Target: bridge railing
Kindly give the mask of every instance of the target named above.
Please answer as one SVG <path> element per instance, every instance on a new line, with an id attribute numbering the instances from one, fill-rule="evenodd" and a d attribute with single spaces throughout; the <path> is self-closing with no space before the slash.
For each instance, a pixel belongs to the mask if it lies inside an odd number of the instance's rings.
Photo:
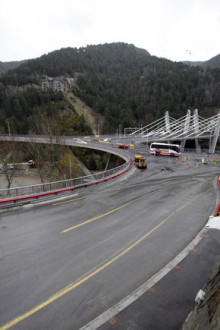
<path id="1" fill-rule="evenodd" d="M 37 198 L 54 194 L 56 194 L 73 190 L 76 188 L 89 186 L 115 177 L 125 172 L 131 168 L 134 162 L 129 158 L 125 163 L 115 168 L 98 173 L 94 173 L 90 175 L 76 178 L 39 184 L 19 187 L 15 187 L 7 189 L 0 189 L 0 205 L 4 203 L 18 202 L 25 199 L 25 200 Z"/>

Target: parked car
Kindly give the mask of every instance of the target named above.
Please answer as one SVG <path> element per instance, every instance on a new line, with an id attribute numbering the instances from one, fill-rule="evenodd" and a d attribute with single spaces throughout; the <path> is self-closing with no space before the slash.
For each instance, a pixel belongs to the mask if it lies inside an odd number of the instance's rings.
<path id="1" fill-rule="evenodd" d="M 29 160 L 28 163 L 29 168 L 33 168 L 40 167 L 42 166 L 42 162 L 38 162 L 35 160 Z"/>

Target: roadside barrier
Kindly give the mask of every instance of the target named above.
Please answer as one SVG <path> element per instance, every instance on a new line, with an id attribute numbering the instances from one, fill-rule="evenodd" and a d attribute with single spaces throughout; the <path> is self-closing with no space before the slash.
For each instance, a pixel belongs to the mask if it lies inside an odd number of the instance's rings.
<path id="1" fill-rule="evenodd" d="M 125 163 L 120 166 L 107 171 L 101 172 L 87 176 L 66 180 L 40 184 L 6 189 L 0 189 L 0 196 L 4 198 L 0 200 L 0 205 L 13 204 L 24 201 L 32 200 L 37 199 L 51 195 L 58 195 L 56 194 L 72 191 L 75 189 L 89 186 L 103 182 L 117 177 L 118 176 L 123 174 L 128 171 L 132 168 L 134 164 L 133 160 L 129 157 Z M 5 199 L 4 196 L 9 196 Z"/>
<path id="2" fill-rule="evenodd" d="M 220 175 L 218 175 L 217 179 L 217 183 L 220 190 Z"/>
<path id="3" fill-rule="evenodd" d="M 216 217 L 220 215 L 220 200 L 219 202 L 214 215 Z M 220 175 L 218 175 L 217 178 L 217 183 L 220 190 Z"/>

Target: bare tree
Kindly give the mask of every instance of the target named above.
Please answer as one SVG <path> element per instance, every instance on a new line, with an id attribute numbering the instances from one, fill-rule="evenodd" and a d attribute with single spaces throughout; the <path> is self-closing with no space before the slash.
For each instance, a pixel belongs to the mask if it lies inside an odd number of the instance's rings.
<path id="1" fill-rule="evenodd" d="M 1 155 L 0 155 L 2 159 L 2 174 L 6 176 L 5 177 L 7 181 L 7 188 L 8 190 L 11 186 L 12 182 L 17 171 L 20 169 L 18 163 L 22 157 L 22 152 L 19 150 L 18 145 L 15 141 L 11 141 L 13 142 L 4 143 L 6 142 L 1 143 Z"/>
<path id="2" fill-rule="evenodd" d="M 7 161 L 3 160 L 2 163 L 2 171 L 6 178 L 7 182 L 7 189 L 9 189 L 10 188 L 15 175 L 16 170 L 14 165 L 12 163 L 12 165 L 7 163 Z"/>

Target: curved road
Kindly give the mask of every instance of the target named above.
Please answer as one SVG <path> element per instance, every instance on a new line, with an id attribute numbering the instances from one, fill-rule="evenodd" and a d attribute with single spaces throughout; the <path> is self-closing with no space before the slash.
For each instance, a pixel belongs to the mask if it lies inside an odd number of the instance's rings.
<path id="1" fill-rule="evenodd" d="M 135 168 L 115 181 L 80 190 L 64 199 L 14 209 L 9 212 L 0 213 L 0 328 L 7 329 L 13 326 L 13 329 L 78 329 L 86 324 L 115 304 L 149 279 L 185 248 L 203 227 L 216 205 L 215 183 L 219 168 L 213 165 L 195 167 L 197 161 L 182 162 L 175 159 L 164 157 L 155 158 L 150 156 L 147 170 L 139 170 Z"/>

